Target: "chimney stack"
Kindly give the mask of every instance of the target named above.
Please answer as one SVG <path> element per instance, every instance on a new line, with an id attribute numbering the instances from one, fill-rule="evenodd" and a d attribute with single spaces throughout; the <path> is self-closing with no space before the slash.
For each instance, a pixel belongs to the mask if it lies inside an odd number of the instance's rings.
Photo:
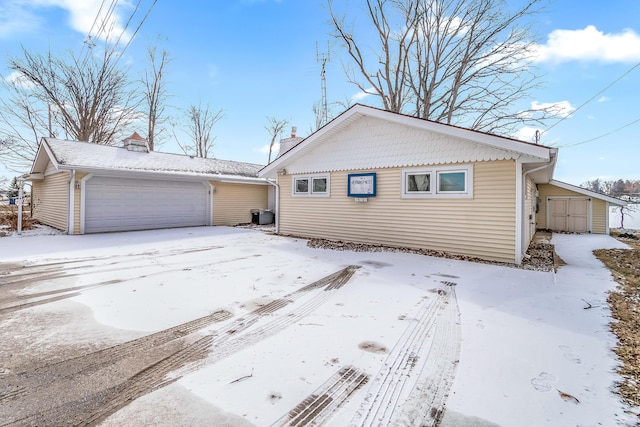
<path id="1" fill-rule="evenodd" d="M 304 139 L 296 136 L 297 132 L 297 127 L 292 125 L 291 132 L 291 138 L 280 139 L 280 147 L 278 155 L 276 158 L 281 156 L 284 153 L 292 148 Z"/>

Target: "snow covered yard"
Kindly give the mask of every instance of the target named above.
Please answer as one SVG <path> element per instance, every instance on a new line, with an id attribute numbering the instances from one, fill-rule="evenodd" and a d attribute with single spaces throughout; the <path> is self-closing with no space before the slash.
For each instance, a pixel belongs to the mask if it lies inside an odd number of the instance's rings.
<path id="1" fill-rule="evenodd" d="M 636 421 L 613 392 L 617 362 L 611 349 L 616 342 L 608 327 L 607 291 L 615 286 L 608 271 L 592 256 L 591 249 L 624 246 L 608 236 L 553 235 L 557 251 L 566 263 L 556 274 L 400 253 L 357 253 L 307 248 L 306 242 L 244 229 L 209 227 L 95 235 L 4 237 L 0 241 L 0 419 L 25 424 L 101 421 L 103 425 L 275 425 L 318 423 L 325 425 L 407 425 L 416 422 L 431 423 L 438 418 L 448 392 L 442 425 L 631 425 Z"/>

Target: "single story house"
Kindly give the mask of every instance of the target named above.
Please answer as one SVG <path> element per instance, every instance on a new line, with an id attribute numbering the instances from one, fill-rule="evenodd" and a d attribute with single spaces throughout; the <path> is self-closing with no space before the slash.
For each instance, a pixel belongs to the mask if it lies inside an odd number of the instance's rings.
<path id="1" fill-rule="evenodd" d="M 281 234 L 422 249 L 428 249 L 510 263 L 520 263 L 537 228 L 607 234 L 609 205 L 623 205 L 622 201 L 553 180 L 557 149 L 412 117 L 357 104 L 305 139 L 283 146 L 279 156 L 259 172 L 259 176 L 273 181 L 276 185 L 276 228 Z"/>
<path id="2" fill-rule="evenodd" d="M 261 165 L 149 151 L 147 142 L 136 133 L 124 141 L 124 147 L 109 146 L 50 138 L 43 138 L 33 163 L 29 177 L 32 184 L 32 216 L 40 222 L 72 234 L 151 229 L 188 226 L 231 225 L 252 222 L 252 209 L 268 209 L 270 200 L 273 205 L 274 190 L 266 180 L 256 177 Z"/>

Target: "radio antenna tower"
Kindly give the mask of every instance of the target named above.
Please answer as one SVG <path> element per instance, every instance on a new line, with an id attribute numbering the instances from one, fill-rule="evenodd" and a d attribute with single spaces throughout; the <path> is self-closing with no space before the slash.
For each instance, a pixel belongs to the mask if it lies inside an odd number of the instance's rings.
<path id="1" fill-rule="evenodd" d="M 317 63 L 321 63 L 321 90 L 322 94 L 321 107 L 321 121 L 320 126 L 323 126 L 327 123 L 328 119 L 327 94 L 326 93 L 326 63 L 330 61 L 330 53 L 329 44 L 327 41 L 327 52 L 320 53 L 318 47 L 318 42 L 316 42 L 316 57 Z"/>

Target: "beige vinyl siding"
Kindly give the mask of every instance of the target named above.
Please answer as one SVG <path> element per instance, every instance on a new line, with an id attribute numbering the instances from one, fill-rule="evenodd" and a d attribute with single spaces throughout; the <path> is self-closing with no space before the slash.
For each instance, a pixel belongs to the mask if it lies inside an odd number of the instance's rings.
<path id="1" fill-rule="evenodd" d="M 215 191 L 213 195 L 213 225 L 235 225 L 245 223 L 250 223 L 252 219 L 251 210 L 256 209 L 267 209 L 268 205 L 268 185 L 226 183 L 212 181 L 211 184 L 215 187 Z"/>
<path id="2" fill-rule="evenodd" d="M 33 181 L 32 192 L 32 216 L 40 222 L 58 229 L 66 231 L 68 227 L 67 219 L 68 217 L 68 188 L 69 172 L 61 172 L 46 176 L 43 180 L 39 180 Z"/>
<path id="3" fill-rule="evenodd" d="M 508 160 L 473 163 L 473 199 L 443 198 L 413 199 L 401 198 L 401 168 L 331 172 L 330 197 L 293 197 L 291 193 L 292 175 L 278 177 L 280 189 L 279 230 L 284 234 L 405 247 L 430 249 L 500 261 L 514 262 L 515 252 L 515 195 L 516 189 L 515 162 Z M 347 174 L 362 172 L 377 172 L 377 197 L 370 197 L 366 203 L 357 203 L 347 196 Z"/>
<path id="4" fill-rule="evenodd" d="M 607 202 L 603 200 L 599 199 L 592 198 L 592 233 L 597 234 L 607 234 L 607 212 L 609 208 Z"/>
<path id="5" fill-rule="evenodd" d="M 547 224 L 547 198 L 555 196 L 558 197 L 568 197 L 589 198 L 589 196 L 549 184 L 540 184 L 538 188 L 540 200 L 540 208 L 536 218 L 538 228 L 546 228 Z M 595 234 L 606 234 L 607 203 L 603 200 L 591 197 L 591 232 Z"/>

